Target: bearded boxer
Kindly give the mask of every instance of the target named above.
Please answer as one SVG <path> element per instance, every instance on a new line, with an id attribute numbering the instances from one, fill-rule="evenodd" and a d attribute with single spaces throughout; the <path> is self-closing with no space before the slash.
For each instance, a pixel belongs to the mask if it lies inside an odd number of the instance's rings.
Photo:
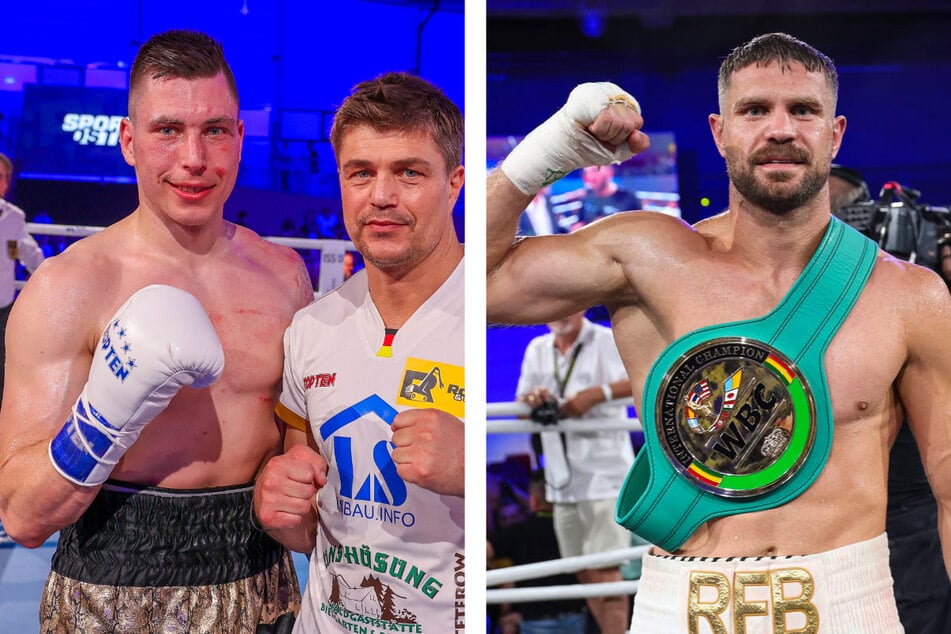
<path id="1" fill-rule="evenodd" d="M 251 525 L 251 483 L 262 464 L 281 449 L 282 431 L 271 415 L 280 387 L 283 332 L 294 312 L 314 298 L 302 260 L 292 250 L 269 243 L 251 231 L 223 220 L 223 206 L 235 184 L 243 137 L 236 86 L 219 44 L 201 32 L 171 31 L 151 37 L 138 52 L 130 76 L 129 117 L 121 122 L 120 139 L 124 159 L 136 170 L 139 205 L 129 216 L 50 259 L 24 287 L 9 321 L 7 382 L 0 419 L 0 515 L 9 534 L 24 546 L 37 547 L 58 530 L 59 539 L 40 607 L 40 631 L 189 632 L 289 632 L 299 605 L 299 585 L 287 550 Z"/>
<path id="2" fill-rule="evenodd" d="M 587 84 L 574 89 L 563 109 L 524 139 L 488 179 L 488 319 L 505 323 L 544 323 L 595 304 L 605 304 L 640 407 L 647 442 L 626 479 L 617 508 L 617 520 L 656 546 L 645 558 L 631 629 L 638 632 L 820 632 L 899 632 L 884 532 L 889 448 L 905 413 L 922 449 L 922 458 L 939 502 L 943 538 L 951 521 L 951 417 L 945 404 L 951 396 L 951 306 L 945 286 L 933 272 L 890 257 L 830 215 L 827 178 L 846 129 L 846 118 L 835 114 L 838 79 L 831 59 L 786 34 L 767 34 L 737 48 L 723 61 L 719 76 L 719 110 L 708 122 L 730 178 L 729 211 L 692 227 L 668 216 L 646 212 L 618 214 L 569 235 L 513 240 L 519 214 L 537 190 L 575 168 L 619 161 L 649 146 L 637 101 L 614 84 Z"/>
<path id="3" fill-rule="evenodd" d="M 465 179 L 462 161 L 463 121 L 459 109 L 435 86 L 410 74 L 390 73 L 357 85 L 335 114 L 331 137 L 339 173 L 344 221 L 349 235 L 366 264 L 336 290 L 299 312 L 285 335 L 284 387 L 276 412 L 288 425 L 288 452 L 270 460 L 256 482 L 255 509 L 263 527 L 288 547 L 310 554 L 310 569 L 296 632 L 350 632 L 355 623 L 380 631 L 458 632 L 465 627 L 464 487 L 463 248 L 455 234 L 451 213 Z M 327 462 L 331 465 L 325 487 L 322 475 Z"/>

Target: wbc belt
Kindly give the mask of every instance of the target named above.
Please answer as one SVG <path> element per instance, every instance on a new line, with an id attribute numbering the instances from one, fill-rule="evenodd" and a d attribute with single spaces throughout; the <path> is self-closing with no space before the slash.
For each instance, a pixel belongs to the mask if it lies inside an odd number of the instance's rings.
<path id="1" fill-rule="evenodd" d="M 658 356 L 646 380 L 641 412 L 646 442 L 626 478 L 617 502 L 616 521 L 641 537 L 669 551 L 677 550 L 702 523 L 717 517 L 768 509 L 792 500 L 812 484 L 824 467 L 832 446 L 833 416 L 823 362 L 825 351 L 866 284 L 877 257 L 877 245 L 833 216 L 818 248 L 789 292 L 771 313 L 755 319 L 705 327 L 676 339 Z"/>

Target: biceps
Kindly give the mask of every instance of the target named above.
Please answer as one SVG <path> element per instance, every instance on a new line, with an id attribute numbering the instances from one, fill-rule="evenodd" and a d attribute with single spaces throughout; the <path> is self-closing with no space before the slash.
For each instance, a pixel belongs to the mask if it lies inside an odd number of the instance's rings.
<path id="1" fill-rule="evenodd" d="M 0 444 L 7 446 L 26 446 L 51 437 L 69 417 L 70 411 L 87 378 L 91 355 L 85 350 L 68 353 L 64 350 L 53 351 L 49 347 L 40 351 L 30 343 L 19 337 L 8 338 L 3 404 L 0 414 Z"/>
<path id="2" fill-rule="evenodd" d="M 951 501 L 951 406 L 951 367 L 944 359 L 932 359 L 931 363 L 924 364 L 920 362 L 911 363 L 903 374 L 899 387 L 907 419 L 916 439 L 923 464 L 936 496 Z"/>
<path id="3" fill-rule="evenodd" d="M 624 285 L 625 279 L 620 265 L 592 247 L 591 240 L 579 233 L 570 235 L 524 238 L 511 249 L 503 262 L 487 278 L 487 315 L 490 321 L 505 323 L 545 323 L 603 302 Z"/>

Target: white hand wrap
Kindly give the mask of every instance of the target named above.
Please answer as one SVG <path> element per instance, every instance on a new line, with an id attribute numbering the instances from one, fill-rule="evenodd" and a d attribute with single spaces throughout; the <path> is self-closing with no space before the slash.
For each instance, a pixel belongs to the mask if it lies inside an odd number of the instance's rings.
<path id="1" fill-rule="evenodd" d="M 621 162 L 634 155 L 627 143 L 622 143 L 612 152 L 586 130 L 603 110 L 612 104 L 621 104 L 634 110 L 640 115 L 640 107 L 637 101 L 617 85 L 607 82 L 580 84 L 572 90 L 565 105 L 551 117 L 526 136 L 508 155 L 502 163 L 501 169 L 515 186 L 525 194 L 533 194 L 574 170 L 592 165 L 604 165 Z"/>
<path id="2" fill-rule="evenodd" d="M 205 387 L 219 379 L 224 367 L 224 354 L 216 332 L 200 302 L 186 291 L 169 286 L 151 285 L 136 292 L 119 309 L 109 322 L 94 354 L 87 382 L 66 423 L 50 444 L 49 453 L 53 465 L 62 476 L 78 485 L 95 486 L 105 481 L 118 461 L 137 438 L 143 427 L 165 409 L 172 398 L 182 386 Z"/>

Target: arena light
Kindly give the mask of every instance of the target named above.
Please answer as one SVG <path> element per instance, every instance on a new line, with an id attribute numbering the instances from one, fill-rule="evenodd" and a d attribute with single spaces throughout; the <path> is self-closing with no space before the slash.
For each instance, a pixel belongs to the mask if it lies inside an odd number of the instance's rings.
<path id="1" fill-rule="evenodd" d="M 604 34 L 606 21 L 606 17 L 603 10 L 597 7 L 587 7 L 582 9 L 580 20 L 580 28 L 583 35 L 588 38 L 593 39 L 601 38 Z"/>

